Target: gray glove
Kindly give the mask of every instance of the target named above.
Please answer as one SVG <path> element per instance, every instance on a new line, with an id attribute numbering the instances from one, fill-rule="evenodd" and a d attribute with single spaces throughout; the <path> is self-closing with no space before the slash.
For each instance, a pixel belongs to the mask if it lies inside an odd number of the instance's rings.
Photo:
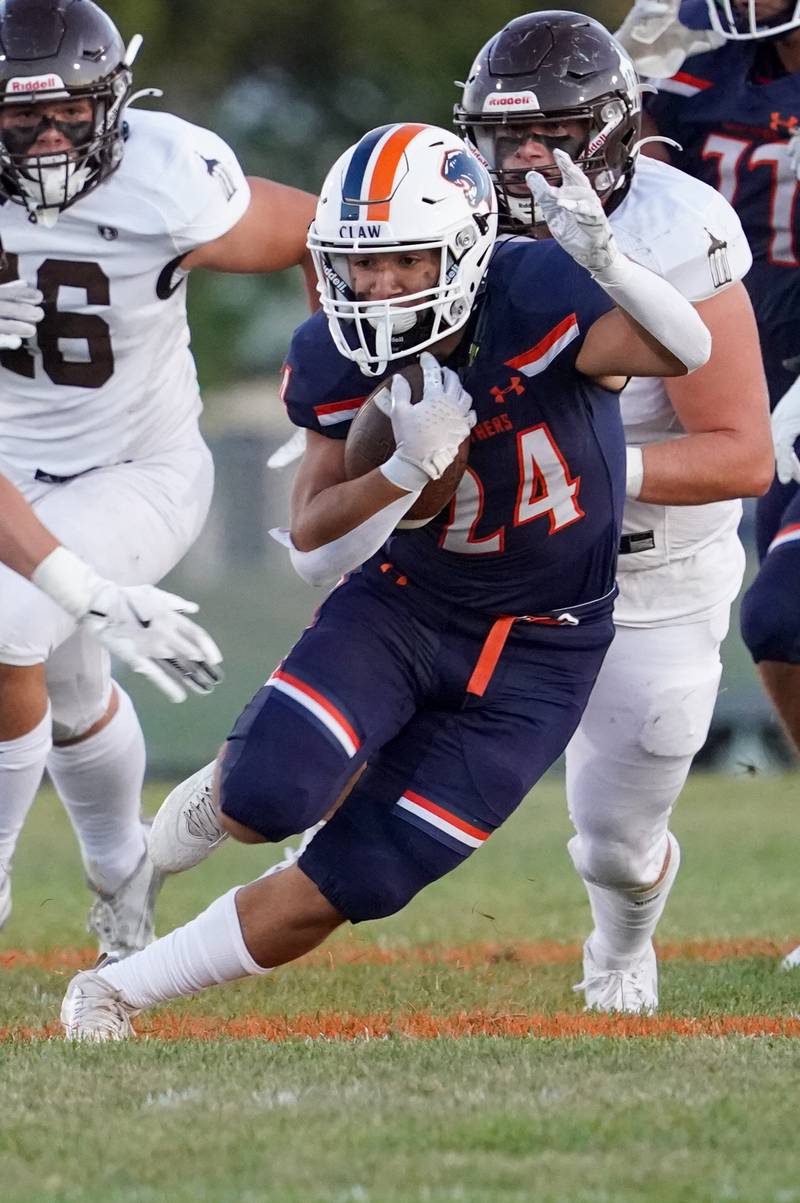
<path id="1" fill-rule="evenodd" d="M 41 305 L 43 298 L 41 291 L 20 280 L 14 280 L 0 285 L 0 349 L 19 349 L 23 339 L 35 336 L 37 324 L 44 318 L 44 311 Z"/>

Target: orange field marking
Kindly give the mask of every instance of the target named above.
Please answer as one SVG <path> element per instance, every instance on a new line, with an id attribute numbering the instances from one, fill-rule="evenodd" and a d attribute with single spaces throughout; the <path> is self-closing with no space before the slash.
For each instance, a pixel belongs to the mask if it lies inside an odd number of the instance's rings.
<path id="1" fill-rule="evenodd" d="M 357 1014 L 342 1012 L 322 1012 L 285 1017 L 279 1016 L 249 1015 L 230 1020 L 179 1015 L 167 1011 L 140 1018 L 136 1024 L 140 1037 L 167 1041 L 181 1039 L 211 1040 L 224 1039 L 282 1042 L 301 1039 L 349 1041 L 395 1037 L 419 1040 L 483 1036 L 556 1039 L 588 1037 L 633 1037 L 642 1038 L 758 1036 L 800 1038 L 800 1018 L 758 1015 L 688 1018 L 572 1013 L 508 1014 L 478 1010 L 438 1016 L 425 1011 Z M 35 1041 L 61 1037 L 60 1025 L 54 1023 L 42 1028 L 0 1028 L 0 1041 L 20 1040 Z"/>
<path id="2" fill-rule="evenodd" d="M 462 945 L 433 945 L 382 947 L 353 940 L 340 942 L 313 952 L 298 962 L 296 967 L 309 966 L 336 968 L 345 965 L 445 964 L 468 969 L 504 961 L 535 966 L 557 965 L 580 961 L 581 949 L 578 944 L 564 944 L 553 941 L 531 942 L 478 942 Z M 696 960 L 708 962 L 751 957 L 779 957 L 797 945 L 798 940 L 782 943 L 766 939 L 741 939 L 725 941 L 698 940 L 659 943 L 657 947 L 660 960 Z M 35 968 L 50 971 L 74 970 L 91 966 L 98 955 L 93 947 L 55 949 L 44 953 L 21 949 L 0 950 L 0 969 L 18 969 Z"/>

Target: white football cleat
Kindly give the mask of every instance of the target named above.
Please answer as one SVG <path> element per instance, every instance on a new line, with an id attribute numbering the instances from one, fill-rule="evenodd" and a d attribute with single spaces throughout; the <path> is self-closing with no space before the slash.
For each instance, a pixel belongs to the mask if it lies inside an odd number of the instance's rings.
<path id="1" fill-rule="evenodd" d="M 228 837 L 220 824 L 218 814 L 213 802 L 213 779 L 216 762 L 212 762 L 178 785 L 166 798 L 153 821 L 149 842 L 150 856 L 157 870 L 163 874 L 179 873 L 197 865 Z"/>
<path id="2" fill-rule="evenodd" d="M 780 969 L 784 971 L 792 970 L 800 968 L 800 944 L 783 958 L 780 963 Z"/>
<path id="3" fill-rule="evenodd" d="M 583 980 L 572 988 L 576 991 L 583 991 L 585 999 L 585 1010 L 646 1015 L 654 1013 L 658 1008 L 658 969 L 655 951 L 651 943 L 643 956 L 633 962 L 625 969 L 606 969 L 599 966 L 592 955 L 591 935 L 584 945 L 583 954 Z"/>
<path id="4" fill-rule="evenodd" d="M 97 969 L 80 972 L 73 978 L 69 985 L 61 1005 L 60 1016 L 66 1039 L 98 1042 L 119 1041 L 136 1035 L 130 1020 L 139 1012 L 125 1001 L 117 990 L 99 974 Z"/>
<path id="5" fill-rule="evenodd" d="M 149 857 L 147 843 L 150 824 L 145 822 L 145 851 L 134 872 L 112 893 L 105 892 L 89 881 L 90 887 L 97 896 L 87 917 L 87 929 L 98 937 L 100 954 L 120 960 L 144 948 L 154 940 L 154 911 L 155 901 L 165 876 L 157 870 Z"/>
<path id="6" fill-rule="evenodd" d="M 11 915 L 12 907 L 11 880 L 10 873 L 0 869 L 0 930 L 5 924 Z"/>

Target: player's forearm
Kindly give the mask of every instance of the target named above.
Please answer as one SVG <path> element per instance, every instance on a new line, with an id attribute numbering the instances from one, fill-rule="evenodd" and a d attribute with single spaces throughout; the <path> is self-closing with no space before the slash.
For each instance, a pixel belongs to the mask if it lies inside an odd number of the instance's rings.
<path id="1" fill-rule="evenodd" d="M 696 433 L 673 441 L 648 445 L 642 449 L 643 476 L 639 499 L 646 502 L 669 505 L 695 505 L 736 498 L 762 495 L 768 488 L 772 478 L 772 461 L 768 449 L 756 446 L 744 432 L 730 431 Z"/>
<path id="2" fill-rule="evenodd" d="M 386 478 L 377 468 L 359 478 L 335 484 L 323 489 L 301 506 L 293 508 L 291 528 L 292 542 L 299 551 L 308 552 L 341 538 L 396 501 L 406 498 L 411 505 L 415 495 L 401 489 Z"/>
<path id="3" fill-rule="evenodd" d="M 344 535 L 309 551 L 301 551 L 294 545 L 288 532 L 272 531 L 273 537 L 288 547 L 293 567 L 299 576 L 310 585 L 319 587 L 333 584 L 344 575 L 364 563 L 381 548 L 418 497 L 418 493 L 406 493 Z"/>
<path id="4" fill-rule="evenodd" d="M 39 520 L 24 498 L 7 478 L 0 476 L 0 562 L 29 579 L 38 564 L 58 546 L 58 541 Z"/>

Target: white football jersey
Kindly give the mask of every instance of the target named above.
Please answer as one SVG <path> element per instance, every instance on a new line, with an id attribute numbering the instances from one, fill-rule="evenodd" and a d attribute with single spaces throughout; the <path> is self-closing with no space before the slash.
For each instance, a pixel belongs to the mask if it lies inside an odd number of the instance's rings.
<path id="1" fill-rule="evenodd" d="M 722 602 L 731 601 L 740 589 L 744 559 L 737 533 L 742 503 L 736 500 L 693 506 L 662 506 L 627 499 L 624 512 L 623 533 L 637 535 L 652 531 L 652 548 L 620 556 L 618 566 L 619 597 L 615 607 L 615 621 L 623 625 L 642 626 L 701 619 Z M 751 266 L 752 256 L 739 219 L 729 203 L 711 187 L 664 163 L 640 155 L 627 197 L 609 217 L 618 245 L 627 256 L 670 281 L 685 296 L 695 303 L 711 297 L 742 278 Z M 620 396 L 627 443 L 636 447 L 685 436 L 663 382 L 655 378 L 633 379 Z"/>
<path id="2" fill-rule="evenodd" d="M 0 209 L 0 283 L 19 277 L 44 292 L 46 314 L 37 331 L 18 351 L 0 351 L 0 458 L 23 472 L 70 476 L 88 469 L 151 456 L 171 447 L 195 427 L 201 406 L 186 317 L 186 275 L 177 266 L 181 255 L 226 233 L 246 213 L 250 190 L 233 152 L 218 136 L 164 112 L 133 111 L 128 114 L 129 133 L 121 166 L 111 177 L 65 211 L 51 228 L 29 221 L 25 207 L 8 201 Z"/>

